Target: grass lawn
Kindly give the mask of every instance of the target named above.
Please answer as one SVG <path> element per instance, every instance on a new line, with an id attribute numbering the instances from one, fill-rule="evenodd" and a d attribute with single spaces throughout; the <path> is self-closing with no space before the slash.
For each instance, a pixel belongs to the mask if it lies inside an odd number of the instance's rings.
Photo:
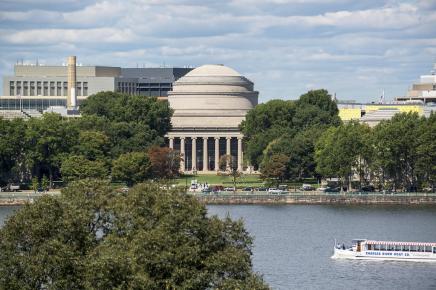
<path id="1" fill-rule="evenodd" d="M 206 175 L 186 175 L 174 180 L 176 185 L 184 186 L 187 181 L 188 187 L 191 183 L 191 180 L 197 180 L 198 183 L 206 183 L 206 182 L 210 185 L 214 185 L 233 186 L 233 178 L 230 176 Z M 249 187 L 247 186 L 256 187 L 263 186 L 263 180 L 261 180 L 259 175 L 242 175 L 236 179 L 237 187 Z"/>

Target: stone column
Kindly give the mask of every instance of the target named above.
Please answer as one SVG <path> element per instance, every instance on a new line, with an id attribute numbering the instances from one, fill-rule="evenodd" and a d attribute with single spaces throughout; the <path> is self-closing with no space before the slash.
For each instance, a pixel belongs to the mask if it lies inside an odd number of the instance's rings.
<path id="1" fill-rule="evenodd" d="M 196 139 L 197 139 L 196 137 L 192 137 L 192 167 L 191 169 L 192 171 L 197 170 L 196 157 Z"/>
<path id="2" fill-rule="evenodd" d="M 226 154 L 227 156 L 225 157 L 228 157 L 226 167 L 228 169 L 230 169 L 231 163 L 230 165 L 231 159 L 231 137 L 226 137 Z"/>
<path id="3" fill-rule="evenodd" d="M 215 171 L 218 172 L 219 170 L 219 141 L 220 137 L 215 137 Z"/>
<path id="4" fill-rule="evenodd" d="M 238 142 L 238 150 L 237 155 L 238 169 L 236 169 L 240 172 L 244 171 L 243 170 L 243 166 L 242 161 L 243 163 L 242 154 L 242 137 L 239 137 L 237 138 Z"/>
<path id="5" fill-rule="evenodd" d="M 208 171 L 208 147 L 207 140 L 208 142 L 208 137 L 203 137 L 203 172 Z"/>
<path id="6" fill-rule="evenodd" d="M 180 139 L 180 155 L 181 159 L 180 164 L 180 171 L 183 172 L 185 171 L 185 139 L 186 138 L 182 137 Z"/>
<path id="7" fill-rule="evenodd" d="M 174 149 L 174 138 L 173 137 L 169 137 L 169 147 L 170 149 Z"/>

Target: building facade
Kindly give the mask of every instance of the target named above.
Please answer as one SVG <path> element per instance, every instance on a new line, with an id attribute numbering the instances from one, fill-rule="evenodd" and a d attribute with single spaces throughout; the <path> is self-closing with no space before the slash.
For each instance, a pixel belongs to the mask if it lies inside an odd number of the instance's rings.
<path id="1" fill-rule="evenodd" d="M 429 75 L 424 75 L 420 76 L 419 82 L 412 84 L 412 86 L 404 97 L 399 97 L 395 99 L 398 101 L 420 101 L 425 104 L 430 103 L 436 103 L 436 64 L 435 62 L 433 69 Z"/>
<path id="2" fill-rule="evenodd" d="M 100 66 L 76 66 L 76 86 L 75 90 L 77 98 L 78 105 L 90 95 L 103 91 L 115 91 L 135 95 L 152 96 L 165 99 L 168 93 L 172 88 L 173 82 L 193 69 L 191 68 L 127 68 Z M 56 66 L 28 65 L 17 64 L 14 67 L 14 76 L 3 76 L 3 94 L 0 98 L 0 110 L 35 110 L 42 111 L 52 106 L 67 106 L 68 86 L 68 65 Z"/>
<path id="3" fill-rule="evenodd" d="M 179 151 L 182 157 L 181 172 L 188 172 L 207 173 L 219 171 L 220 158 L 226 155 L 226 168 L 233 167 L 239 171 L 244 171 L 245 167 L 243 163 L 243 136 L 238 127 L 245 118 L 246 113 L 258 104 L 258 92 L 254 91 L 253 83 L 231 68 L 221 65 L 204 65 L 191 71 L 174 83 L 173 90 L 169 92 L 168 99 L 170 106 L 174 111 L 172 122 L 173 128 L 167 135 L 169 147 Z"/>

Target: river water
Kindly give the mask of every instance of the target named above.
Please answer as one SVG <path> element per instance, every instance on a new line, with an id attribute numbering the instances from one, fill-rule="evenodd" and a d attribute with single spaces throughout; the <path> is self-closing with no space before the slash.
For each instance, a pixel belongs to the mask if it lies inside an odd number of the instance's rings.
<path id="1" fill-rule="evenodd" d="M 208 206 L 210 213 L 223 217 L 228 214 L 233 218 L 243 218 L 247 229 L 254 237 L 253 263 L 255 270 L 264 275 L 264 279 L 275 289 L 436 289 L 436 263 L 396 262 L 381 261 L 337 260 L 331 259 L 335 238 L 339 241 L 348 243 L 355 238 L 364 238 L 381 240 L 420 241 L 436 242 L 436 207 L 421 207 L 339 206 L 304 205 L 262 206 L 255 205 L 219 206 Z"/>
<path id="2" fill-rule="evenodd" d="M 335 237 L 340 242 L 348 242 L 354 238 L 363 238 L 383 240 L 414 241 L 423 241 L 436 242 L 436 207 L 355 206 L 288 205 L 278 206 L 244 205 L 224 206 L 208 205 L 209 213 L 223 217 L 228 214 L 235 219 L 242 218 L 250 234 L 254 236 L 253 263 L 255 271 L 261 273 L 268 284 L 274 289 L 436 289 L 436 263 L 338 260 L 331 259 Z M 13 213 L 14 207 L 0 207 L 0 226 L 6 217 Z"/>

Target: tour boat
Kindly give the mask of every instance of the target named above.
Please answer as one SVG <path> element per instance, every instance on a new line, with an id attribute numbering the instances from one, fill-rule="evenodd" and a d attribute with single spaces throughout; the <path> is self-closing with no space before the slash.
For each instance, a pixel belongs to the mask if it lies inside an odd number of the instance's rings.
<path id="1" fill-rule="evenodd" d="M 351 247 L 344 246 L 346 244 L 335 244 L 333 258 L 338 259 L 365 259 L 380 260 L 411 261 L 436 262 L 436 243 L 414 242 L 379 241 L 363 239 L 353 239 Z"/>

